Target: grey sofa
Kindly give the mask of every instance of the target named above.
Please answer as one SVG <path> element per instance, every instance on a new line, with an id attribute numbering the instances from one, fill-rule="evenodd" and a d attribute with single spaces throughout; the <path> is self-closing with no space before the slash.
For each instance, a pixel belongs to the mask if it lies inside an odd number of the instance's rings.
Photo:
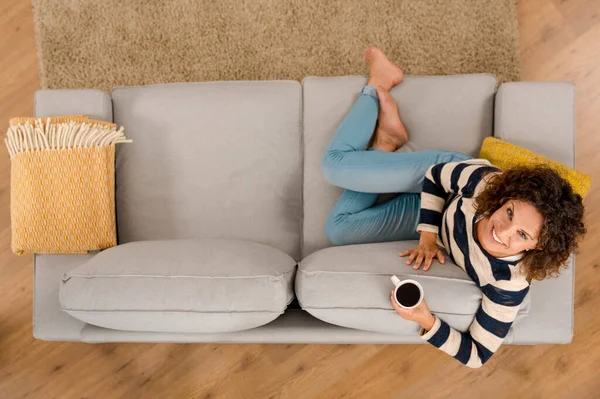
<path id="1" fill-rule="evenodd" d="M 133 143 L 116 146 L 116 202 L 118 247 L 84 255 L 35 255 L 33 335 L 42 340 L 106 342 L 411 343 L 424 343 L 418 336 L 419 326 L 395 314 L 389 300 L 392 274 L 420 281 L 431 311 L 457 329 L 466 331 L 481 301 L 481 292 L 463 271 L 448 260 L 443 266 L 435 261 L 428 273 L 410 268 L 397 254 L 418 244 L 410 241 L 334 246 L 325 235 L 326 218 L 343 190 L 325 181 L 320 170 L 323 154 L 337 127 L 353 105 L 367 80 L 364 76 L 308 77 L 301 81 L 246 81 L 187 83 L 115 88 L 110 94 L 95 90 L 39 90 L 35 96 L 35 116 L 82 114 L 122 125 Z M 477 157 L 483 138 L 494 135 L 574 168 L 574 85 L 562 82 L 521 82 L 498 85 L 492 74 L 408 77 L 392 90 L 411 140 L 398 152 L 431 149 L 459 150 Z M 573 339 L 574 258 L 559 278 L 534 283 L 504 343 L 511 344 L 567 343 Z M 377 202 L 392 198 L 396 193 L 382 193 Z"/>

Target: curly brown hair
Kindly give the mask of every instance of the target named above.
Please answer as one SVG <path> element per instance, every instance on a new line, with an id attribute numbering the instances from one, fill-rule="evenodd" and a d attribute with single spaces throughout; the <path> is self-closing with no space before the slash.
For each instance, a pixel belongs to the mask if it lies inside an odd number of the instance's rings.
<path id="1" fill-rule="evenodd" d="M 535 248 L 526 252 L 521 260 L 522 268 L 520 272 L 527 277 L 529 282 L 558 276 L 561 266 L 567 267 L 570 254 L 577 248 L 580 240 L 584 237 L 586 230 L 583 222 L 584 210 L 581 196 L 574 193 L 571 185 L 554 170 L 544 164 L 533 166 L 522 166 L 514 167 L 486 177 L 487 184 L 485 189 L 475 198 L 476 218 L 485 214 L 491 214 L 501 207 L 509 200 L 518 200 L 526 202 L 534 206 L 543 218 L 541 233 Z"/>

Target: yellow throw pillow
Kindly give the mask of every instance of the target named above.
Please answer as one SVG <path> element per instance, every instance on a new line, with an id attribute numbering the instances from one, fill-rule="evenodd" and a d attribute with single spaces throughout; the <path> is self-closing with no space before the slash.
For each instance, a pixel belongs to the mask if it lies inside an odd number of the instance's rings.
<path id="1" fill-rule="evenodd" d="M 485 159 L 502 170 L 521 165 L 530 166 L 538 164 L 543 164 L 549 166 L 556 171 L 562 177 L 570 183 L 575 193 L 579 194 L 584 199 L 588 192 L 592 180 L 591 176 L 584 174 L 555 161 L 549 159 L 526 149 L 493 137 L 489 137 L 484 140 L 480 151 L 479 158 Z"/>

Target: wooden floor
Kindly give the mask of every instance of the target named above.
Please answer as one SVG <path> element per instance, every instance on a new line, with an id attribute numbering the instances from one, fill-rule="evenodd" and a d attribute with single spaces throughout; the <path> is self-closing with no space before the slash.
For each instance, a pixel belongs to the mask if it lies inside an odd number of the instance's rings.
<path id="1" fill-rule="evenodd" d="M 599 398 L 600 394 L 600 259 L 597 243 L 600 239 L 600 182 L 596 180 L 586 201 L 588 234 L 577 260 L 575 304 L 575 335 L 573 343 L 568 345 L 505 346 L 480 370 L 471 370 L 429 345 L 232 345 L 170 344 L 110 344 L 56 343 L 33 340 L 32 332 L 32 257 L 16 257 L 10 250 L 9 181 L 9 162 L 6 148 L 0 145 L 0 398 L 244 398 L 298 398 L 302 399 L 357 398 L 429 398 L 499 398 Z M 600 150 L 600 0 L 521 0 L 518 4 L 522 61 L 522 80 L 575 82 L 577 89 L 577 168 L 599 178 Z M 39 87 L 30 0 L 1 0 L 0 10 L 0 128 L 4 132 L 8 117 L 32 115 L 33 92 Z"/>

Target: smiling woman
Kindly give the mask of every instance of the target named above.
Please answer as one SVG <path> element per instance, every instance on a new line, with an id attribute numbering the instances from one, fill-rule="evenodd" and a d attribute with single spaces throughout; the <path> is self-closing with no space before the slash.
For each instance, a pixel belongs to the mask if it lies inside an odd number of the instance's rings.
<path id="1" fill-rule="evenodd" d="M 407 257 L 406 264 L 414 264 L 413 269 L 429 270 L 434 258 L 445 263 L 444 250 L 455 265 L 463 269 L 482 291 L 481 303 L 468 330 L 461 332 L 430 312 L 425 298 L 417 308 L 407 310 L 391 305 L 403 318 L 420 324 L 419 337 L 452 356 L 468 367 L 477 368 L 486 363 L 504 342 L 533 281 L 549 277 L 565 263 L 584 234 L 582 197 L 574 192 L 572 186 L 555 171 L 543 165 L 513 167 L 503 170 L 486 159 L 474 159 L 468 154 L 455 151 L 433 150 L 395 152 L 407 142 L 408 134 L 400 118 L 398 107 L 388 90 L 403 82 L 403 72 L 387 58 L 379 48 L 369 48 L 363 56 L 369 67 L 369 79 L 353 107 L 338 128 L 322 159 L 322 175 L 331 183 L 345 189 L 328 217 L 325 230 L 328 239 L 335 245 L 410 240 L 419 240 L 418 246 L 398 254 Z M 401 193 L 394 198 L 376 205 L 377 192 Z"/>
<path id="2" fill-rule="evenodd" d="M 464 161 L 440 163 L 430 167 L 426 174 L 421 197 L 421 208 L 417 229 L 421 234 L 418 247 L 400 254 L 409 255 L 408 264 L 416 259 L 415 269 L 425 260 L 424 270 L 428 270 L 432 256 L 441 256 L 435 244 L 440 241 L 454 263 L 464 269 L 482 291 L 482 301 L 468 332 L 457 331 L 429 311 L 425 299 L 419 309 L 408 311 L 394 308 L 403 318 L 421 323 L 420 336 L 438 348 L 448 353 L 469 367 L 481 367 L 497 350 L 507 335 L 533 280 L 548 278 L 564 264 L 585 233 L 582 199 L 556 171 L 544 165 L 516 167 L 502 171 L 482 158 Z"/>
<path id="3" fill-rule="evenodd" d="M 577 243 L 586 232 L 583 222 L 584 209 L 580 195 L 574 193 L 569 183 L 550 167 L 539 165 L 532 167 L 521 166 L 511 168 L 501 173 L 491 173 L 483 179 L 487 182 L 485 189 L 475 198 L 476 212 L 476 221 L 475 237 L 483 248 L 494 257 L 504 257 L 522 254 L 520 272 L 525 275 L 529 281 L 551 277 L 558 273 L 561 266 L 565 266 L 570 254 L 577 247 Z"/>

